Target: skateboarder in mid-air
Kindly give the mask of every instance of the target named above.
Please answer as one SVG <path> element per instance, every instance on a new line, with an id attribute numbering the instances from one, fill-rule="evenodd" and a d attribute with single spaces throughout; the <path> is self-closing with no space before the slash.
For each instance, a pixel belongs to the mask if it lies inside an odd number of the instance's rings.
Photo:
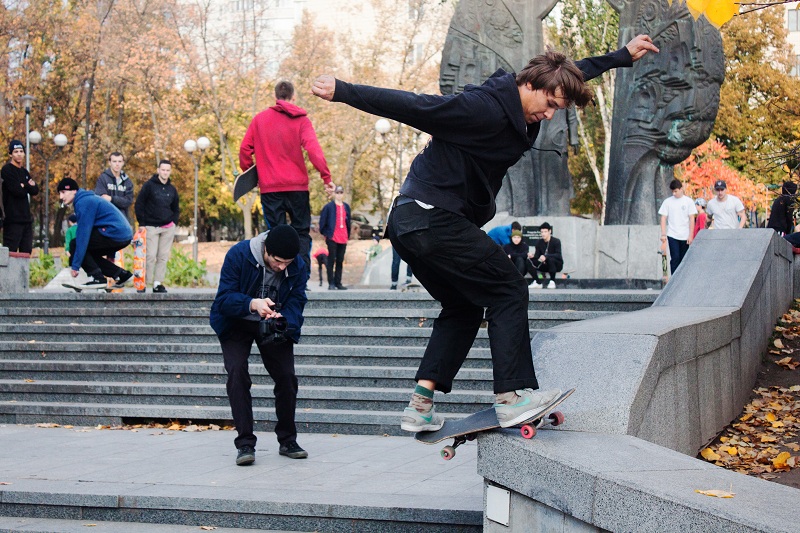
<path id="1" fill-rule="evenodd" d="M 612 68 L 630 66 L 649 51 L 659 52 L 648 36 L 639 35 L 617 52 L 573 62 L 560 53 L 549 51 L 532 59 L 518 75 L 499 70 L 480 86 L 467 86 L 462 94 L 443 96 L 429 95 L 351 84 L 323 74 L 313 82 L 312 93 L 325 100 L 343 103 L 372 114 L 396 120 L 433 136 L 414 162 L 394 204 L 386 229 L 393 246 L 411 267 L 419 282 L 443 305 L 416 376 L 417 386 L 401 418 L 401 429 L 414 432 L 439 430 L 445 421 L 433 408 L 433 391 L 450 392 L 454 378 L 470 350 L 484 316 L 487 321 L 493 364 L 495 407 L 499 424 L 507 428 L 532 418 L 543 411 L 561 394 L 558 390 L 540 391 L 534 371 L 527 318 L 528 285 L 500 247 L 479 228 L 495 215 L 495 199 L 507 170 L 532 146 L 538 134 L 540 121 L 551 119 L 555 111 L 573 104 L 582 107 L 589 103 L 593 94 L 584 82 Z"/>

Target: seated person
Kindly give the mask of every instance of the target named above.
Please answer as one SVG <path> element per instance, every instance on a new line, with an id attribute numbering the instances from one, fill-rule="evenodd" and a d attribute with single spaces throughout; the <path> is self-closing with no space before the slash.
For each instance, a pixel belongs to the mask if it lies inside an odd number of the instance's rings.
<path id="1" fill-rule="evenodd" d="M 534 280 L 536 279 L 536 271 L 529 259 L 533 259 L 533 255 L 529 250 L 529 245 L 524 241 L 521 230 L 513 230 L 511 233 L 510 242 L 504 245 L 503 249 L 522 276 L 530 273 Z"/>
<path id="2" fill-rule="evenodd" d="M 542 238 L 536 242 L 533 254 L 532 263 L 535 270 L 534 277 L 536 281 L 534 283 L 534 288 L 542 288 L 543 284 L 538 283 L 539 273 L 545 274 L 549 274 L 550 280 L 546 288 L 554 290 L 556 273 L 562 270 L 563 266 L 563 258 L 561 250 L 561 243 L 559 239 L 552 236 L 552 227 L 549 223 L 545 222 L 540 227 Z"/>

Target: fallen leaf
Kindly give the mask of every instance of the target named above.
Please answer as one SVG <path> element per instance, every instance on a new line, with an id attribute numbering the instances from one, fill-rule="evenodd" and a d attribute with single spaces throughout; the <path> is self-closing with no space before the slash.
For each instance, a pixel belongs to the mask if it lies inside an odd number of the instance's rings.
<path id="1" fill-rule="evenodd" d="M 701 456 L 704 458 L 708 461 L 716 461 L 720 459 L 721 458 L 719 455 L 709 448 L 706 448 L 701 451 Z"/>
<path id="2" fill-rule="evenodd" d="M 83 524 L 84 527 L 95 527 L 98 525 L 94 523 L 90 523 L 88 524 Z"/>
<path id="3" fill-rule="evenodd" d="M 770 413 L 772 412 L 766 414 L 766 420 L 770 422 L 773 422 L 777 420 L 777 418 L 774 413 Z"/>
<path id="4" fill-rule="evenodd" d="M 775 347 L 779 349 L 783 349 L 785 347 L 780 339 L 775 339 L 773 343 Z"/>
<path id="5" fill-rule="evenodd" d="M 210 531 L 218 529 L 214 526 L 200 526 L 200 530 Z"/>
<path id="6" fill-rule="evenodd" d="M 25 379 L 23 380 L 27 383 L 33 383 L 36 381 L 32 379 Z"/>
<path id="7" fill-rule="evenodd" d="M 782 468 L 786 467 L 786 463 L 788 459 L 792 456 L 787 452 L 781 452 L 778 456 L 774 458 L 772 462 L 774 467 L 778 468 Z"/>
<path id="8" fill-rule="evenodd" d="M 13 483 L 9 482 L 0 482 L 0 485 L 10 485 Z"/>
<path id="9" fill-rule="evenodd" d="M 695 492 L 708 496 L 722 498 L 733 498 L 736 494 L 731 492 L 716 489 L 706 490 L 702 490 L 696 489 Z"/>

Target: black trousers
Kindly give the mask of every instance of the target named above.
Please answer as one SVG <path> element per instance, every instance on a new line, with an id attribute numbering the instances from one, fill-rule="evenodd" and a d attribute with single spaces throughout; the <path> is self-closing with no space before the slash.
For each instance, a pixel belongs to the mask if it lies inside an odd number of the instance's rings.
<path id="1" fill-rule="evenodd" d="M 535 259 L 527 262 L 532 268 L 532 274 L 536 282 L 540 280 L 539 272 L 542 274 L 542 279 L 547 277 L 544 275 L 549 275 L 550 280 L 554 282 L 558 270 L 557 266 L 546 261 L 542 263 Z"/>
<path id="2" fill-rule="evenodd" d="M 671 237 L 667 237 L 670 257 L 670 273 L 673 274 L 680 264 L 689 248 L 689 245 L 686 240 L 678 240 Z"/>
<path id="3" fill-rule="evenodd" d="M 531 261 L 526 257 L 520 256 L 516 256 L 511 258 L 512 262 L 518 271 L 521 275 L 530 274 L 536 279 L 536 269 Z"/>
<path id="4" fill-rule="evenodd" d="M 326 239 L 326 243 L 328 248 L 327 271 L 327 276 L 329 285 L 340 286 L 342 283 L 343 263 L 346 251 L 347 243 L 339 244 L 330 239 Z"/>
<path id="5" fill-rule="evenodd" d="M 433 326 L 433 331 L 415 379 L 436 381 L 436 389 L 446 393 L 452 389 L 453 380 L 468 354 L 485 314 L 487 322 L 493 366 L 494 392 L 501 393 L 523 388 L 538 388 L 532 360 L 527 314 L 529 287 L 506 254 L 486 233 L 462 216 L 437 208 L 427 210 L 412 202 L 395 206 L 390 216 L 387 231 L 394 248 L 409 265 L 420 282 L 443 307 Z"/>
<path id="6" fill-rule="evenodd" d="M 261 193 L 261 204 L 267 229 L 271 229 L 277 225 L 289 223 L 297 232 L 300 238 L 300 255 L 305 263 L 310 278 L 310 254 L 311 244 L 310 231 L 311 217 L 308 191 L 289 191 L 291 192 Z M 289 218 L 287 223 L 287 214 Z"/>
<path id="7" fill-rule="evenodd" d="M 32 223 L 11 223 L 6 221 L 3 227 L 4 236 L 3 245 L 8 248 L 10 252 L 31 253 L 33 236 L 32 229 Z"/>
<path id="8" fill-rule="evenodd" d="M 91 232 L 88 245 L 81 266 L 88 276 L 100 278 L 104 276 L 112 278 L 116 278 L 122 273 L 123 269 L 108 259 L 109 256 L 113 258 L 117 251 L 127 247 L 131 241 L 115 241 L 102 234 L 97 228 L 93 228 Z M 77 242 L 77 239 L 73 239 L 70 244 L 70 256 L 74 258 L 74 253 Z"/>
<path id="9" fill-rule="evenodd" d="M 238 449 L 245 445 L 255 446 L 257 441 L 254 431 L 254 418 L 250 391 L 252 383 L 248 367 L 248 360 L 258 329 L 258 322 L 241 320 L 229 338 L 220 341 L 223 354 L 224 366 L 228 375 L 226 387 L 233 418 L 238 434 L 233 443 Z M 294 367 L 293 341 L 286 341 L 279 344 L 275 344 L 266 349 L 259 348 L 262 361 L 274 384 L 275 409 L 277 420 L 275 428 L 278 442 L 282 444 L 296 440 L 295 414 L 298 383 Z"/>

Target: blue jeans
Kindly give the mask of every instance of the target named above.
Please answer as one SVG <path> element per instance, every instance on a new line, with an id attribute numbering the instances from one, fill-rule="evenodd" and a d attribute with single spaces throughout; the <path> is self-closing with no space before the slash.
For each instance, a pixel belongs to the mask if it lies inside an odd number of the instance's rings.
<path id="1" fill-rule="evenodd" d="M 393 248 L 393 256 L 391 270 L 391 280 L 392 284 L 397 284 L 399 276 L 400 264 L 402 260 L 397 250 Z M 410 280 L 413 274 L 411 266 L 407 264 L 406 276 Z"/>
<path id="2" fill-rule="evenodd" d="M 689 248 L 689 246 L 686 240 L 678 240 L 671 237 L 667 237 L 670 257 L 670 271 L 672 275 L 678 267 Z"/>

